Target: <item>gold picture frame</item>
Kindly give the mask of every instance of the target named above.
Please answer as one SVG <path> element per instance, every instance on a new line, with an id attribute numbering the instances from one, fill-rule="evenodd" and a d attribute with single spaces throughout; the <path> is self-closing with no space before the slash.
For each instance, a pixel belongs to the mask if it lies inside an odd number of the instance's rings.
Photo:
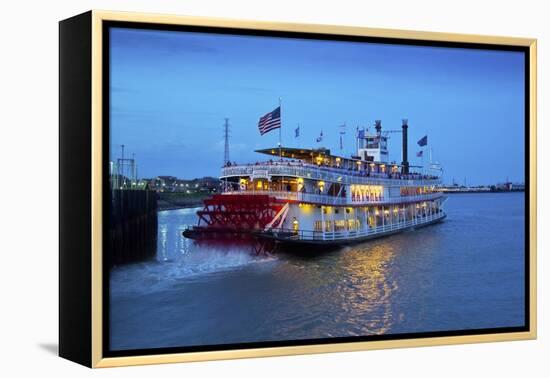
<path id="1" fill-rule="evenodd" d="M 74 233 L 73 249 L 68 248 L 70 243 L 61 242 L 60 250 L 60 291 L 60 354 L 64 357 L 91 367 L 106 367 L 275 356 L 427 346 L 535 339 L 537 334 L 536 276 L 537 178 L 536 162 L 537 82 L 536 64 L 537 44 L 536 39 L 384 29 L 361 27 L 271 22 L 122 12 L 115 12 L 94 10 L 61 23 L 60 44 L 60 61 L 61 87 L 71 79 L 62 79 L 65 74 L 64 51 L 78 51 L 79 46 L 90 50 L 88 55 L 80 59 L 91 59 L 89 64 L 90 76 L 87 81 L 91 90 L 89 100 L 89 128 L 84 130 L 86 140 L 90 142 L 90 169 L 87 173 L 90 197 L 89 204 L 89 228 Z M 415 338 L 276 347 L 114 357 L 103 357 L 103 300 L 104 282 L 102 252 L 103 232 L 103 160 L 104 139 L 102 133 L 102 124 L 104 117 L 103 80 L 103 51 L 104 23 L 113 21 L 149 24 L 176 25 L 324 34 L 365 37 L 388 38 L 403 40 L 465 43 L 526 47 L 529 55 L 529 216 L 530 234 L 525 236 L 529 241 L 529 330 L 524 332 L 448 336 L 442 337 Z M 78 244 L 78 236 L 88 233 L 89 245 L 85 243 L 80 247 L 89 251 L 85 258 L 76 263 L 68 256 L 69 252 L 78 253 L 74 246 Z M 85 290 L 81 297 L 84 311 L 91 310 L 89 317 L 79 320 L 82 324 L 66 326 L 78 316 L 76 290 Z M 72 99 L 61 94 L 60 108 L 61 118 L 61 140 L 67 127 L 62 123 L 71 120 L 70 115 L 64 116 Z M 89 38 L 84 37 L 85 45 L 66 36 L 84 30 Z M 74 278 L 67 270 L 90 269 L 84 277 Z M 71 232 L 74 222 L 62 221 L 61 234 Z M 90 277 L 89 287 L 83 287 L 76 281 Z M 63 164 L 64 158 L 62 141 L 61 162 L 61 183 L 63 188 Z M 78 346 L 77 338 L 85 345 L 79 353 L 73 350 Z M 70 195 L 66 192 L 67 201 L 76 201 L 78 194 Z M 65 213 L 68 202 L 61 204 L 61 219 Z M 71 174 L 70 168 L 66 166 L 66 175 Z M 67 60 L 74 56 L 67 52 Z M 70 292 L 69 286 L 74 287 L 75 292 Z"/>

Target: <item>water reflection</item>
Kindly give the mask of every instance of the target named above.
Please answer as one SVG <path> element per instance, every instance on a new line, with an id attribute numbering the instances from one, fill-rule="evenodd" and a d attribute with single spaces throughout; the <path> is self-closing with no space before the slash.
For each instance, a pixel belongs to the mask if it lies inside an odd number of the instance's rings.
<path id="1" fill-rule="evenodd" d="M 275 287 L 285 295 L 276 296 L 277 302 L 272 305 L 278 311 L 269 317 L 279 328 L 275 334 L 281 337 L 291 334 L 298 338 L 350 336 L 386 333 L 391 327 L 394 320 L 392 308 L 393 295 L 398 289 L 398 277 L 392 274 L 393 263 L 398 251 L 392 243 L 391 239 L 384 239 L 318 255 L 302 256 L 282 254 L 278 265 L 272 273 L 271 279 L 276 281 L 270 287 Z"/>
<path id="2" fill-rule="evenodd" d="M 157 254 L 162 261 L 166 261 L 167 259 L 167 243 L 168 225 L 165 223 L 161 223 L 159 224 L 158 235 L 158 245 Z"/>
<path id="3" fill-rule="evenodd" d="M 350 323 L 359 335 L 386 333 L 391 327 L 393 320 L 391 303 L 393 294 L 398 288 L 397 278 L 390 273 L 395 254 L 395 247 L 387 241 L 371 247 L 367 244 L 360 245 L 343 254 L 341 261 L 345 274 L 345 281 L 340 281 L 338 290 L 342 296 L 340 304 L 341 310 L 338 316 L 341 321 Z"/>
<path id="4" fill-rule="evenodd" d="M 192 224 L 196 223 L 196 208 L 195 208 L 159 212 L 159 232 L 157 257 L 159 261 L 175 260 L 180 256 L 185 255 L 191 252 L 192 245 L 192 241 L 183 237 L 182 232 Z"/>

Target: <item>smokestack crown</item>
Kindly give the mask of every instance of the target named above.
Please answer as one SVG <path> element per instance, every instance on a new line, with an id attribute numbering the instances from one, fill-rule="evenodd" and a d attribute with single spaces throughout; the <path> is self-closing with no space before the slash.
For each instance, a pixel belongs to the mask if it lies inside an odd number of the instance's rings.
<path id="1" fill-rule="evenodd" d="M 382 127 L 381 124 L 381 120 L 375 120 L 375 127 L 377 134 L 380 134 L 381 132 Z"/>

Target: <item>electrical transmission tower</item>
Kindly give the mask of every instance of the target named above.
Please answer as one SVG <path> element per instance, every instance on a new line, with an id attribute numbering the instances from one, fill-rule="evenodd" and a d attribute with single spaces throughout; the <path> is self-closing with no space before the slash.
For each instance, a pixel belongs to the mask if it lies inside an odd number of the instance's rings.
<path id="1" fill-rule="evenodd" d="M 114 189 L 137 189 L 137 166 L 134 153 L 130 159 L 125 156 L 125 144 L 120 145 L 121 149 L 121 153 L 120 158 L 116 158 L 116 162 L 112 162 L 111 173 L 111 184 Z"/>
<path id="2" fill-rule="evenodd" d="M 224 151 L 224 159 L 223 166 L 227 165 L 230 161 L 229 148 L 229 118 L 225 118 L 224 131 L 224 138 L 225 142 Z"/>

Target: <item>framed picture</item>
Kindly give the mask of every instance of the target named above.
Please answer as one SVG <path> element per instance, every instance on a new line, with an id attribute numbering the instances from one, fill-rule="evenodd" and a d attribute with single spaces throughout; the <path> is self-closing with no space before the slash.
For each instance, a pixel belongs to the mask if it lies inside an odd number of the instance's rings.
<path id="1" fill-rule="evenodd" d="M 60 356 L 87 366 L 96 367 L 526 339 L 536 338 L 536 40 L 530 39 L 314 25 L 91 11 L 60 22 Z"/>

